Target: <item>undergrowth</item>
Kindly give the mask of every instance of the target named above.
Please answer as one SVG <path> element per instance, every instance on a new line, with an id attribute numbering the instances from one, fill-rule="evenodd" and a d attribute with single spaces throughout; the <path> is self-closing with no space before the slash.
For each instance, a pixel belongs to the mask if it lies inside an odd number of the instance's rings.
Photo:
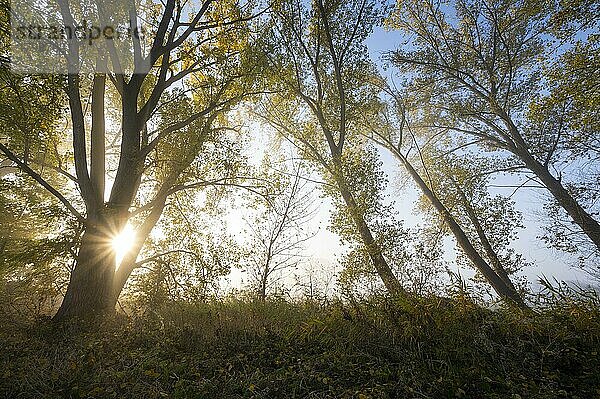
<path id="1" fill-rule="evenodd" d="M 508 310 L 486 310 L 466 302 L 441 302 L 431 299 L 408 305 L 375 298 L 351 305 L 336 303 L 325 306 L 307 302 L 291 303 L 283 301 L 253 302 L 235 300 L 207 303 L 171 303 L 137 317 L 119 315 L 92 326 L 75 323 L 56 325 L 49 320 L 0 315 L 0 397 L 13 398 L 324 398 L 600 398 L 600 318 L 597 310 L 571 306 L 543 310 L 536 314 L 517 314 Z"/>

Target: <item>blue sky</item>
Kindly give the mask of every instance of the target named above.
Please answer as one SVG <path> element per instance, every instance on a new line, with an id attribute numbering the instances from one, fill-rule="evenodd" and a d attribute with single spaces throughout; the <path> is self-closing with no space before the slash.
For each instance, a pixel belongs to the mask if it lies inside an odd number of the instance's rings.
<path id="1" fill-rule="evenodd" d="M 546 247 L 542 241 L 537 238 L 542 234 L 543 217 L 542 206 L 548 196 L 544 190 L 529 188 L 524 188 L 517 191 L 512 197 L 518 209 L 523 213 L 525 229 L 520 231 L 519 238 L 514 244 L 515 250 L 524 255 L 529 261 L 534 262 L 534 266 L 522 272 L 533 282 L 542 274 L 555 277 L 560 280 L 588 281 L 588 275 L 570 267 L 567 265 L 575 263 L 575 257 Z M 394 72 L 390 69 L 384 70 L 382 59 L 384 53 L 399 46 L 403 40 L 400 33 L 377 28 L 367 40 L 367 45 L 371 59 L 378 65 L 382 74 L 389 76 Z M 396 198 L 398 209 L 404 210 L 403 214 L 408 226 L 419 222 L 420 217 L 413 212 L 406 212 L 407 209 L 411 209 L 418 194 L 415 187 L 406 187 L 402 193 L 403 198 Z M 381 153 L 386 172 L 391 178 L 391 184 L 394 180 L 393 176 L 398 174 L 398 164 L 394 170 L 395 161 L 387 154 Z M 520 183 L 517 176 L 499 176 L 494 184 L 501 185 L 514 185 Z M 495 193 L 509 195 L 513 194 L 514 188 L 494 188 Z"/>
<path id="2" fill-rule="evenodd" d="M 560 280 L 584 282 L 589 282 L 589 276 L 568 266 L 575 263 L 575 257 L 546 247 L 538 237 L 542 234 L 542 226 L 544 222 L 542 206 L 547 197 L 545 190 L 524 188 L 517 191 L 512 197 L 517 207 L 523 214 L 524 229 L 519 232 L 519 238 L 514 242 L 513 246 L 517 252 L 522 254 L 533 265 L 522 272 L 534 286 L 541 275 Z M 319 233 L 307 243 L 303 255 L 329 269 L 335 268 L 346 249 L 341 245 L 338 237 L 327 229 L 331 210 L 330 201 L 326 198 L 314 197 L 319 204 L 319 212 L 308 228 Z M 385 151 L 379 151 L 389 183 L 387 190 L 388 198 L 395 202 L 395 206 L 406 227 L 413 227 L 422 222 L 421 216 L 413 209 L 420 193 L 405 176 L 402 168 L 392 156 Z M 384 70 L 381 59 L 383 53 L 399 46 L 403 37 L 397 32 L 389 32 L 377 27 L 366 42 L 370 57 L 379 67 L 382 74 L 390 76 L 392 69 Z M 262 134 L 252 138 L 251 157 L 257 160 L 261 158 L 260 154 L 268 148 L 268 134 Z M 241 237 L 240 231 L 242 224 L 243 210 L 234 210 L 229 218 L 233 234 Z M 519 185 L 519 178 L 515 176 L 499 176 L 493 184 L 502 185 Z M 453 240 L 448 237 L 445 243 L 446 257 L 447 262 L 453 263 L 455 252 Z M 229 279 L 234 287 L 239 286 L 241 280 L 246 281 L 247 275 L 234 270 Z M 492 188 L 494 193 L 509 195 L 513 194 L 514 188 Z M 473 276 L 473 271 L 469 269 L 461 269 L 461 274 L 465 277 Z M 260 129 L 251 129 L 256 132 Z"/>

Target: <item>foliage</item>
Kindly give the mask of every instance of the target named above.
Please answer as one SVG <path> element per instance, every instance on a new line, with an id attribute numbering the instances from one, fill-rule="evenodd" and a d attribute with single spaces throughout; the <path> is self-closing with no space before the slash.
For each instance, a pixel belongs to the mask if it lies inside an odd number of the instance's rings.
<path id="1" fill-rule="evenodd" d="M 399 0 L 386 21 L 388 27 L 404 35 L 401 46 L 386 55 L 402 78 L 399 88 L 377 76 L 366 41 L 390 9 L 380 0 L 276 0 L 264 8 L 262 2 L 229 0 L 194 4 L 170 0 L 133 9 L 154 28 L 157 40 L 147 42 L 149 69 L 128 76 L 118 73 L 18 76 L 8 70 L 5 46 L 0 50 L 0 361 L 0 396 L 14 397 L 373 397 L 598 398 L 600 320 L 598 291 L 542 279 L 543 293 L 527 307 L 510 279 L 529 264 L 513 247 L 524 218 L 510 198 L 489 190 L 498 172 L 516 173 L 547 188 L 552 197 L 543 210 L 550 221 L 544 240 L 555 248 L 579 254 L 583 268 L 600 279 L 599 168 L 598 73 L 600 69 L 598 1 L 484 0 Z M 322 192 L 333 204 L 329 228 L 349 251 L 341 258 L 342 273 L 315 261 L 302 264 L 300 251 L 312 236 L 305 227 L 317 210 L 307 177 L 320 174 Z M 406 228 L 388 192 L 382 157 L 372 142 L 390 151 L 424 192 L 418 208 L 426 217 L 426 227 Z M 488 302 L 473 303 L 460 273 L 454 273 L 442 245 L 450 230 L 460 247 L 455 265 L 473 264 L 503 298 L 522 307 L 491 310 Z M 251 130 L 269 127 L 295 147 L 301 163 L 277 171 L 270 153 L 258 174 L 249 166 Z M 252 200 L 242 202 L 253 212 L 243 248 L 227 231 L 227 212 L 238 206 L 232 190 L 245 189 Z M 238 292 L 224 298 L 221 282 L 236 268 L 249 270 L 256 296 Z M 295 277 L 301 300 L 288 303 L 276 295 L 282 273 L 304 267 Z M 138 232 L 122 261 L 116 262 L 115 238 L 128 222 Z M 8 44 L 8 4 L 1 0 L 0 42 Z M 63 304 L 54 323 L 42 318 L 63 297 Z M 118 316 L 110 314 L 126 282 L 126 294 Z M 334 280 L 343 300 L 329 296 Z"/>
<path id="2" fill-rule="evenodd" d="M 522 222 L 522 213 L 515 209 L 514 201 L 507 197 L 499 194 L 492 195 L 489 190 L 492 171 L 500 164 L 500 160 L 490 157 L 485 158 L 469 153 L 458 155 L 456 153 L 444 155 L 438 150 L 431 148 L 425 156 L 428 165 L 427 174 L 434 190 L 463 229 L 477 250 L 493 268 L 502 268 L 510 277 L 531 265 L 521 254 L 515 252 L 511 245 L 518 237 L 517 232 L 525 227 Z M 438 213 L 433 210 L 429 202 L 421 197 L 420 208 L 427 211 L 432 222 L 444 227 Z M 470 263 L 459 249 L 458 263 L 467 265 Z M 483 280 L 479 272 L 476 279 Z"/>
<path id="3" fill-rule="evenodd" d="M 548 4 L 536 0 L 510 1 L 460 0 L 451 5 L 439 0 L 399 1 L 387 22 L 388 26 L 407 35 L 409 44 L 389 53 L 389 59 L 402 75 L 404 90 L 409 103 L 418 109 L 414 116 L 419 127 L 439 132 L 451 132 L 454 138 L 451 142 L 464 147 L 478 144 L 482 150 L 501 151 L 504 159 L 514 164 L 511 170 L 518 173 L 528 169 L 553 197 L 551 207 L 561 207 L 554 214 L 560 216 L 545 239 L 563 249 L 588 240 L 583 256 L 598 250 L 600 243 L 600 226 L 595 218 L 598 176 L 595 146 L 597 118 L 594 102 L 597 83 L 591 76 L 597 68 L 597 24 L 590 12 L 595 9 L 594 2 L 560 2 Z M 586 36 L 585 32 L 569 31 L 574 26 L 590 28 L 588 40 L 578 41 L 577 36 Z M 573 43 L 563 46 L 554 39 L 557 31 L 564 34 Z M 457 150 L 452 145 L 447 152 Z"/>
<path id="4" fill-rule="evenodd" d="M 440 232 L 430 228 L 403 228 L 398 220 L 376 225 L 377 238 L 392 269 L 409 292 L 418 297 L 433 295 L 443 295 L 446 290 L 445 278 L 447 265 L 443 258 L 442 245 Z M 341 261 L 342 270 L 338 278 L 341 291 L 345 296 L 354 297 L 361 297 L 376 294 L 381 294 L 381 285 L 364 249 L 359 246 L 356 246 L 344 256 Z"/>
<path id="5" fill-rule="evenodd" d="M 3 303 L 39 313 L 51 312 L 67 282 L 78 242 L 81 226 L 53 198 L 48 192 L 41 190 L 35 181 L 15 167 L 9 159 L 0 155 L 0 295 L 5 299 Z M 58 185 L 69 185 L 71 176 L 63 167 L 71 156 L 61 143 L 64 138 L 64 133 L 58 126 L 63 113 L 62 77 L 54 76 L 16 75 L 3 62 L 0 67 L 0 140 L 15 153 L 22 154 L 23 162 L 36 170 L 46 180 Z M 7 23 L 4 19 L 4 2 L 2 8 L 1 35 L 3 40 Z"/>
<path id="6" fill-rule="evenodd" d="M 140 305 L 155 306 L 168 300 L 206 300 L 216 295 L 220 290 L 220 279 L 230 273 L 232 268 L 239 266 L 242 250 L 226 232 L 225 221 L 219 218 L 227 209 L 227 199 L 235 196 L 234 190 L 247 187 L 243 184 L 248 167 L 241 151 L 243 142 L 236 131 L 227 135 L 214 129 L 198 138 L 195 149 L 183 148 L 179 158 L 171 156 L 162 158 L 156 153 L 155 164 L 163 164 L 155 169 L 158 178 L 165 179 L 179 161 L 186 164 L 186 170 L 180 173 L 173 187 L 173 192 L 154 230 L 150 235 L 138 259 L 132 282 L 127 291 Z M 181 161 L 186 155 L 194 158 L 190 161 Z M 132 223 L 139 223 L 138 218 L 132 217 Z"/>
<path id="7" fill-rule="evenodd" d="M 598 182 L 600 178 L 599 162 L 600 158 L 600 119 L 595 111 L 599 108 L 600 89 L 596 77 L 600 70 L 600 40 L 599 25 L 597 21 L 588 19 L 591 14 L 586 11 L 587 7 L 599 7 L 593 2 L 583 1 L 560 10 L 553 21 L 559 24 L 559 37 L 569 33 L 566 37 L 571 43 L 566 43 L 567 50 L 551 62 L 545 70 L 548 93 L 532 101 L 527 112 L 531 130 L 545 132 L 554 130 L 560 134 L 554 142 L 546 143 L 546 147 L 556 147 L 559 151 L 560 157 L 555 157 L 551 160 L 558 163 L 561 176 L 568 177 L 567 185 L 573 196 L 596 216 L 600 215 Z M 579 254 L 579 266 L 598 277 L 596 265 L 600 255 L 598 248 L 590 244 L 572 224 L 567 216 L 556 201 L 549 201 L 545 206 L 549 216 L 542 239 L 550 245 L 564 251 Z M 573 26 L 561 26 L 570 23 L 585 25 L 588 33 L 573 35 Z"/>
<path id="8" fill-rule="evenodd" d="M 342 164 L 342 173 L 346 180 L 347 187 L 354 195 L 358 207 L 364 215 L 365 221 L 371 225 L 382 223 L 389 217 L 394 205 L 385 202 L 384 190 L 387 185 L 387 179 L 382 168 L 382 163 L 377 152 L 374 147 L 367 145 L 360 139 L 355 142 L 346 146 Z M 330 224 L 332 231 L 336 233 L 344 243 L 353 243 L 360 242 L 360 236 L 345 205 L 344 200 L 336 187 L 334 177 L 328 176 L 329 184 L 324 186 L 323 191 L 333 199 L 335 209 L 331 216 Z"/>
<path id="9" fill-rule="evenodd" d="M 68 281 L 70 269 L 74 258 L 73 254 L 79 238 L 80 226 L 69 217 L 61 207 L 57 205 L 47 193 L 39 191 L 27 178 L 18 174 L 4 176 L 0 181 L 0 230 L 2 234 L 0 241 L 0 278 L 2 282 L 0 293 L 5 299 L 4 304 L 11 303 L 15 306 L 31 310 L 32 305 L 40 313 L 52 312 L 54 304 Z"/>

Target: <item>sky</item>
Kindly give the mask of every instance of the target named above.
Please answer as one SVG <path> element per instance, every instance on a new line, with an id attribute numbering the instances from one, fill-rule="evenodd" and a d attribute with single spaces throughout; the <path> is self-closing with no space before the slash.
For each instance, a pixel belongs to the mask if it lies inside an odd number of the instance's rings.
<path id="1" fill-rule="evenodd" d="M 540 214 L 541 208 L 547 197 L 545 190 L 530 188 L 524 188 L 517 191 L 512 197 L 516 204 L 517 209 L 523 213 L 525 229 L 520 231 L 519 238 L 513 245 L 516 251 L 524 255 L 529 261 L 534 262 L 534 266 L 524 270 L 523 274 L 531 281 L 536 280 L 541 274 L 554 277 L 559 280 L 588 282 L 589 276 L 582 272 L 569 267 L 576 259 L 571 255 L 562 252 L 547 248 L 542 241 L 537 238 L 542 235 L 543 218 Z M 379 67 L 381 73 L 389 77 L 392 70 L 383 68 L 382 56 L 385 52 L 395 48 L 401 44 L 402 38 L 399 33 L 385 30 L 377 27 L 367 41 L 367 45 L 371 58 Z M 410 209 L 417 195 L 416 188 L 412 187 L 410 194 L 403 192 L 404 197 L 400 203 L 400 209 Z M 509 176 L 503 176 L 496 179 L 495 185 L 511 185 L 520 184 L 518 178 Z M 388 167 L 394 161 L 388 156 L 382 154 L 386 171 L 389 175 L 395 173 Z M 514 187 L 491 189 L 499 194 L 510 195 L 514 192 Z M 415 223 L 419 219 L 417 215 L 405 213 L 408 224 Z"/>
<path id="2" fill-rule="evenodd" d="M 522 271 L 534 288 L 541 276 L 584 284 L 590 281 L 589 276 L 568 266 L 575 263 L 575 258 L 571 255 L 547 248 L 538 237 L 542 234 L 543 217 L 540 211 L 547 195 L 543 189 L 523 188 L 514 193 L 512 197 L 516 204 L 517 209 L 521 211 L 525 228 L 519 231 L 519 237 L 513 244 L 514 249 L 534 265 Z M 313 262 L 317 262 L 324 268 L 332 269 L 336 266 L 346 250 L 340 243 L 339 238 L 327 229 L 331 207 L 330 201 L 326 198 L 315 197 L 319 204 L 319 212 L 307 228 L 318 233 L 307 243 L 303 255 Z M 413 207 L 419 196 L 417 189 L 409 183 L 401 172 L 401 167 L 391 155 L 384 151 L 380 151 L 383 168 L 389 182 L 386 195 L 395 202 L 395 208 L 404 222 L 405 227 L 414 227 L 423 221 Z M 382 74 L 389 76 L 392 70 L 383 68 L 381 58 L 383 53 L 398 46 L 401 40 L 400 34 L 377 28 L 367 40 L 367 46 L 372 60 L 376 62 Z M 254 137 L 251 152 L 255 159 L 260 159 L 258 155 L 268 147 L 268 133 Z M 243 210 L 238 210 L 229 215 L 232 234 L 239 236 L 243 223 Z M 228 280 L 233 287 L 240 286 L 247 280 L 247 276 L 238 270 L 234 270 Z M 453 240 L 449 237 L 445 242 L 444 248 L 446 253 L 445 258 L 449 263 L 453 263 L 455 252 Z M 518 177 L 513 176 L 501 176 L 493 184 L 498 185 L 519 185 Z M 495 193 L 509 195 L 513 194 L 514 188 L 499 188 L 492 189 Z M 472 270 L 461 269 L 461 274 L 466 277 L 474 275 Z"/>

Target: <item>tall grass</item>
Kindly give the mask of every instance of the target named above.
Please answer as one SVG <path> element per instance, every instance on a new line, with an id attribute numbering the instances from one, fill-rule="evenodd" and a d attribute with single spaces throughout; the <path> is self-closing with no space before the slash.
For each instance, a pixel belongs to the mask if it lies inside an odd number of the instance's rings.
<path id="1" fill-rule="evenodd" d="M 10 316 L 0 318 L 0 397 L 190 398 L 579 398 L 584 399 L 600 397 L 600 317 L 595 309 L 567 306 L 544 310 L 536 314 L 519 314 L 506 310 L 493 311 L 480 308 L 467 301 L 441 301 L 437 299 L 423 299 L 409 305 L 376 297 L 351 303 L 335 302 L 325 305 L 305 301 L 296 303 L 277 301 L 258 302 L 230 299 L 206 303 L 167 303 L 159 308 L 134 317 L 117 316 L 94 325 L 82 326 L 76 323 L 56 325 L 45 319 L 29 319 Z"/>

